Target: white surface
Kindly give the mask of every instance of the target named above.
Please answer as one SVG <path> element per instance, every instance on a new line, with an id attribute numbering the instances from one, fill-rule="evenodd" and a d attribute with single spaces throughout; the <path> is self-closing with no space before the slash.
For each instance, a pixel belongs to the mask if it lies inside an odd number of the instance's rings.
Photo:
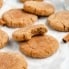
<path id="1" fill-rule="evenodd" d="M 69 0 L 64 0 L 65 4 L 64 3 L 65 9 L 69 10 Z"/>
<path id="2" fill-rule="evenodd" d="M 48 28 L 48 34 L 53 36 L 59 41 L 60 45 L 59 50 L 56 52 L 58 53 L 56 53 L 52 56 L 48 58 L 42 59 L 35 59 L 29 58 L 24 55 L 24 56 L 26 59 L 28 63 L 28 69 L 69 69 L 69 44 L 67 43 L 68 44 L 64 44 L 62 41 L 63 36 L 67 33 L 65 32 L 58 32 L 54 30 L 51 29 L 47 26 Z M 7 32 L 10 38 L 9 44 L 4 48 L 0 50 L 1 51 L 11 52 L 20 53 L 21 54 L 18 49 L 18 43 L 15 42 L 11 40 L 11 37 L 12 33 L 15 29 L 4 27 L 1 26 L 0 28 Z M 20 3 L 16 0 L 5 0 L 4 3 L 3 7 L 0 9 L 0 15 L 1 17 L 3 13 L 8 10 L 14 8 L 22 8 L 23 6 L 24 5 Z M 59 0 L 52 0 L 54 5 L 55 5 L 55 7 L 57 11 L 62 10 L 63 10 L 64 6 L 63 8 L 63 3 L 57 1 L 61 1 Z M 35 23 L 42 23 L 46 25 L 47 25 L 47 24 L 46 19 L 47 18 L 41 18 L 38 20 L 39 21 Z"/>

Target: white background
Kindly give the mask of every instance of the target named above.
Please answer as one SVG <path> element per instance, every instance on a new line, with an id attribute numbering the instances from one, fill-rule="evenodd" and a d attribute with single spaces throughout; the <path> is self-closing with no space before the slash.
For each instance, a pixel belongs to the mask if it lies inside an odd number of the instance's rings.
<path id="1" fill-rule="evenodd" d="M 22 54 L 24 56 L 28 63 L 28 69 L 69 69 L 69 43 L 64 44 L 62 41 L 63 36 L 68 32 L 60 32 L 53 30 L 49 27 L 47 26 L 48 30 L 48 33 L 47 34 L 54 36 L 59 42 L 60 45 L 58 51 L 52 56 L 48 58 L 42 59 L 34 59 L 27 57 L 26 56 Z M 4 48 L 0 50 L 1 51 L 17 53 L 21 54 L 19 51 L 19 49 L 18 46 L 19 48 L 18 44 L 18 42 L 17 44 L 14 40 L 13 42 L 11 35 L 12 37 L 12 33 L 15 29 L 5 27 L 4 25 L 4 27 L 0 26 L 0 28 L 8 33 L 9 37 L 9 44 Z M 4 2 L 3 6 L 0 10 L 0 18 L 4 12 L 8 10 L 14 8 L 12 9 L 19 8 L 23 8 L 23 4 L 18 2 L 17 0 L 4 0 Z M 64 10 L 63 1 L 61 4 L 60 0 L 47 0 L 49 1 L 47 2 L 51 1 L 52 3 L 55 7 L 56 11 Z M 40 24 L 44 24 L 47 25 L 47 21 L 46 23 L 46 18 L 41 18 L 35 23 L 38 24 L 36 23 Z"/>

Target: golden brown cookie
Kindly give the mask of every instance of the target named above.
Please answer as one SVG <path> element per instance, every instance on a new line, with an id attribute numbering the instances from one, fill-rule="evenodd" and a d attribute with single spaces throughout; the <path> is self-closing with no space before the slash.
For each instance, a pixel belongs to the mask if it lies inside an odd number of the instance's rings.
<path id="1" fill-rule="evenodd" d="M 24 11 L 35 14 L 39 16 L 48 16 L 52 14 L 53 12 L 54 14 L 54 7 L 50 4 L 43 2 L 32 1 L 28 1 L 24 3 Z"/>
<path id="2" fill-rule="evenodd" d="M 36 20 L 37 22 L 38 17 L 35 15 L 28 13 L 24 12 L 23 10 L 17 9 L 13 9 L 11 10 L 10 10 L 3 14 L 3 18 L 2 16 L 3 21 L 5 21 L 5 24 L 9 27 L 23 27 L 33 24 Z"/>
<path id="3" fill-rule="evenodd" d="M 42 0 L 20 0 L 20 2 L 31 1 L 44 1 Z"/>
<path id="4" fill-rule="evenodd" d="M 2 19 L 0 19 L 0 25 L 5 25 L 5 21 Z"/>
<path id="5" fill-rule="evenodd" d="M 39 25 L 34 25 L 23 28 L 17 30 L 13 32 L 12 36 L 14 40 L 19 41 L 23 41 L 30 40 L 33 36 L 38 35 L 42 35 L 47 32 L 47 28 L 42 24 L 37 24 Z"/>
<path id="6" fill-rule="evenodd" d="M 0 48 L 1 48 L 5 47 L 9 40 L 8 34 L 0 29 Z"/>
<path id="7" fill-rule="evenodd" d="M 0 8 L 1 8 L 3 4 L 3 0 L 0 0 Z"/>
<path id="8" fill-rule="evenodd" d="M 1 52 L 0 55 L 0 69 L 27 69 L 27 64 L 24 58 L 20 55 L 15 54 L 11 53 L 7 53 Z"/>
<path id="9" fill-rule="evenodd" d="M 26 42 L 22 42 L 19 47 L 20 47 L 20 51 L 26 55 L 30 57 L 37 58 L 43 58 L 48 57 L 54 54 L 57 50 L 59 46 L 58 42 L 54 37 L 47 35 L 43 35 L 45 36 L 36 36 L 34 37 L 30 40 Z"/>
<path id="10" fill-rule="evenodd" d="M 67 32 L 68 31 L 69 33 L 69 11 L 60 11 L 52 15 L 48 18 L 48 23 L 50 27 L 58 31 L 66 31 Z"/>
<path id="11" fill-rule="evenodd" d="M 67 34 L 63 37 L 63 42 L 66 42 L 64 43 L 69 42 L 69 33 Z"/>

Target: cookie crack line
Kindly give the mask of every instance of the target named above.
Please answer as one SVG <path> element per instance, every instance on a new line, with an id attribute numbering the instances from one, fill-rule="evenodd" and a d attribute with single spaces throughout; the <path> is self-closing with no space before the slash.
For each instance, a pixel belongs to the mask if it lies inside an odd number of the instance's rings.
<path id="1" fill-rule="evenodd" d="M 60 19 L 60 22 L 63 26 L 65 32 L 66 30 L 65 29 L 66 27 L 63 22 L 62 23 Z"/>
<path id="2" fill-rule="evenodd" d="M 66 25 L 59 19 L 61 24 L 63 25 L 64 31 L 65 31 L 69 31 L 69 27 L 68 30 L 67 29 Z"/>
<path id="3" fill-rule="evenodd" d="M 63 25 L 64 32 L 65 30 L 65 26 L 62 21 L 58 18 L 59 22 Z M 57 16 L 57 14 L 55 14 L 55 19 Z"/>

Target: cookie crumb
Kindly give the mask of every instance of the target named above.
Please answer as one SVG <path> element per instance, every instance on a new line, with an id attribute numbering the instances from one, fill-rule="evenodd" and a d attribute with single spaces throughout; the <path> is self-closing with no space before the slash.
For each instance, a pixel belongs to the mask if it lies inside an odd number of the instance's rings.
<path id="1" fill-rule="evenodd" d="M 63 39 L 64 44 L 65 43 L 69 42 L 69 32 Z"/>

